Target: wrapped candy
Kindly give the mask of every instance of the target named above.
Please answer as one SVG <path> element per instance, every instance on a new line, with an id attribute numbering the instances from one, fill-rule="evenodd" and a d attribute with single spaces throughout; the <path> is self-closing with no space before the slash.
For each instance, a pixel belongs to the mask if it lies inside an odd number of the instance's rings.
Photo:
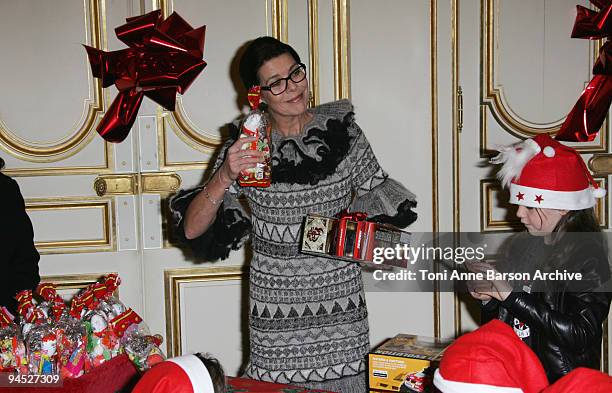
<path id="1" fill-rule="evenodd" d="M 28 369 L 24 343 L 20 337 L 18 327 L 14 322 L 14 317 L 4 306 L 0 310 L 0 372 L 17 372 L 20 374 L 27 374 Z"/>
<path id="2" fill-rule="evenodd" d="M 122 344 L 129 358 L 140 371 L 144 371 L 156 364 L 165 360 L 165 356 L 159 348 L 161 344 L 162 340 L 160 336 L 152 336 L 148 328 L 137 313 L 130 309 L 128 309 L 111 321 L 112 326 L 117 334 L 121 339 Z"/>
<path id="3" fill-rule="evenodd" d="M 30 329 L 25 338 L 28 365 L 30 374 L 45 375 L 57 374 L 57 338 L 52 325 L 45 323 L 35 324 L 31 329 Z"/>
<path id="4" fill-rule="evenodd" d="M 148 335 L 144 336 L 136 334 L 126 335 L 125 350 L 129 358 L 140 371 L 146 371 L 156 364 L 164 361 L 165 357 L 163 353 L 159 348 L 161 344 L 161 337 Z"/>
<path id="5" fill-rule="evenodd" d="M 247 169 L 241 171 L 237 182 L 242 186 L 269 187 L 271 179 L 270 148 L 269 138 L 270 130 L 269 122 L 265 113 L 259 109 L 260 103 L 260 86 L 255 86 L 250 89 L 248 95 L 251 111 L 242 122 L 240 138 L 253 137 L 258 138 L 254 142 L 242 144 L 241 150 L 255 150 L 264 152 L 264 163 L 257 163 L 255 167 Z"/>

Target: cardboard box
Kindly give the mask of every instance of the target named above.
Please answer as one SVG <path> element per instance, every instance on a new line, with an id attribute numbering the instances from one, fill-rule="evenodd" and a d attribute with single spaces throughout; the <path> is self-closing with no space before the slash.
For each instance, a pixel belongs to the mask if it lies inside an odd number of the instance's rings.
<path id="1" fill-rule="evenodd" d="M 370 392 L 433 392 L 433 374 L 443 354 L 444 350 L 450 343 L 449 341 L 438 341 L 432 338 L 412 335 L 400 334 L 388 340 L 368 355 L 369 363 L 369 384 Z"/>

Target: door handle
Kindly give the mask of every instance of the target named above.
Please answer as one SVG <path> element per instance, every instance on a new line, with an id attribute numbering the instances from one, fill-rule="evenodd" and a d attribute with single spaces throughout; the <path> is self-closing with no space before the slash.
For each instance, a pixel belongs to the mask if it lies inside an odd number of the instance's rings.
<path id="1" fill-rule="evenodd" d="M 141 194 L 165 194 L 177 191 L 180 187 L 181 183 L 181 179 L 178 174 L 171 172 L 160 173 L 156 172 L 154 173 L 143 173 L 139 174 L 133 173 L 124 174 L 104 175 L 98 176 L 94 182 L 94 190 L 98 196 L 132 195 Z"/>

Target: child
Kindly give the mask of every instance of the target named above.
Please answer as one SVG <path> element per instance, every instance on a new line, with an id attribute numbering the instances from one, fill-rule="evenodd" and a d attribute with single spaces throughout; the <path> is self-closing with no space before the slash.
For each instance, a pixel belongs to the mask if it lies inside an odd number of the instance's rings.
<path id="1" fill-rule="evenodd" d="M 484 313 L 492 313 L 511 326 L 520 338 L 532 348 L 541 361 L 551 383 L 578 367 L 599 368 L 603 321 L 607 318 L 610 304 L 610 294 L 602 289 L 611 276 L 605 242 L 594 213 L 595 198 L 602 198 L 605 194 L 593 180 L 579 154 L 573 149 L 563 145 L 544 133 L 504 150 L 490 162 L 504 164 L 498 174 L 504 186 L 510 186 L 510 203 L 519 205 L 517 215 L 529 233 L 530 240 L 516 242 L 510 247 L 507 262 L 516 271 L 564 272 L 581 273 L 581 279 L 568 279 L 560 281 L 544 280 L 518 283 L 514 287 L 506 281 L 499 280 L 491 282 L 489 289 L 476 289 L 469 293 L 474 297 L 482 301 Z"/>
<path id="2" fill-rule="evenodd" d="M 512 328 L 498 320 L 493 320 L 474 331 L 460 337 L 446 349 L 434 377 L 433 383 L 441 393 L 572 393 L 580 392 L 599 393 L 612 392 L 612 377 L 596 370 L 581 368 L 575 369 L 555 383 L 549 386 L 543 367 L 534 352 L 517 337 Z"/>
<path id="3" fill-rule="evenodd" d="M 143 375 L 131 393 L 226 393 L 226 384 L 224 372 L 218 360 L 206 354 L 197 353 L 195 354 L 172 358 L 156 365 L 146 372 Z"/>

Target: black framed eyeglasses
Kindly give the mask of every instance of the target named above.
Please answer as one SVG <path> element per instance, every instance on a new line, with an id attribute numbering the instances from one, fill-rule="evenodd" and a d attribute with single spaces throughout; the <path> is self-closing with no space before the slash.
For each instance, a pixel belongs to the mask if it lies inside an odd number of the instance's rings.
<path id="1" fill-rule="evenodd" d="M 288 77 L 279 79 L 273 82 L 267 86 L 261 86 L 261 90 L 270 91 L 274 95 L 279 95 L 285 92 L 287 88 L 289 79 L 295 83 L 298 83 L 302 81 L 306 78 L 306 66 L 302 63 L 298 63 L 298 67 L 291 71 Z"/>

